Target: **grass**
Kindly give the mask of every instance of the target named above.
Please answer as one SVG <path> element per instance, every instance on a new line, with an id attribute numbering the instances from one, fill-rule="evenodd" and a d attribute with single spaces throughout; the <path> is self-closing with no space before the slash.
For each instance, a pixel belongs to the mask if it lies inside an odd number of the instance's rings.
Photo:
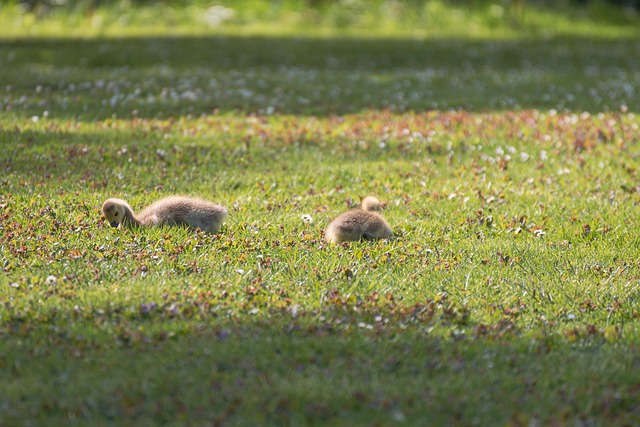
<path id="1" fill-rule="evenodd" d="M 168 35 L 144 28 L 117 36 L 97 33 L 82 20 L 71 37 L 58 30 L 68 17 L 62 14 L 36 20 L 32 29 L 7 30 L 0 41 L 0 322 L 0 425 L 425 425 L 636 424 L 640 416 L 638 379 L 640 290 L 638 205 L 640 52 L 634 31 L 607 23 L 595 27 L 592 34 L 539 34 L 537 30 L 505 27 L 493 38 L 485 22 L 480 35 L 469 34 L 420 38 L 399 31 L 377 38 L 362 27 L 337 29 L 326 23 L 327 35 L 304 34 L 294 25 L 273 36 L 274 28 L 244 36 L 231 27 Z M 125 197 L 136 209 L 172 192 L 207 197 L 230 208 L 230 218 L 220 234 L 214 236 L 178 228 L 114 230 L 100 219 L 99 207 L 106 197 Z M 399 237 L 388 241 L 328 245 L 321 236 L 328 221 L 369 193 L 388 202 L 384 214 Z M 528 19 L 546 19 L 532 10 Z"/>
<path id="2" fill-rule="evenodd" d="M 199 0 L 163 2 L 125 1 L 96 2 L 85 0 L 39 1 L 33 9 L 25 5 L 29 3 L 4 0 L 0 19 L 5 37 L 44 36 L 107 37 L 163 35 L 207 35 L 212 33 L 301 37 L 332 37 L 336 35 L 349 35 L 374 39 L 381 37 L 408 38 L 460 37 L 474 39 L 514 38 L 524 34 L 547 38 L 560 35 L 621 37 L 638 36 L 638 12 L 630 8 L 612 7 L 602 0 L 594 0 L 579 8 L 571 1 L 522 0 L 506 1 L 478 0 L 466 1 L 448 0 L 410 0 L 400 1 L 378 0 L 282 0 L 275 2 L 256 0 L 235 0 L 222 5 Z"/>

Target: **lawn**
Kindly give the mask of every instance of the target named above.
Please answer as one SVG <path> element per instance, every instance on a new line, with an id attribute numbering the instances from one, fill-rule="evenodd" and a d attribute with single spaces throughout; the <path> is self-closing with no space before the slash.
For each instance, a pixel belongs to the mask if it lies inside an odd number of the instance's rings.
<path id="1" fill-rule="evenodd" d="M 198 6 L 176 8 L 174 16 L 145 27 L 145 17 L 165 16 L 152 6 L 63 13 L 43 17 L 5 8 L 0 17 L 0 183 L 0 425 L 634 425 L 640 423 L 640 226 L 640 32 L 603 4 L 594 6 L 619 20 L 590 21 L 592 10 L 567 5 L 558 11 L 528 5 L 524 14 L 499 21 L 497 8 L 465 10 L 435 1 L 444 26 L 420 28 L 418 16 L 407 28 L 374 14 L 342 28 L 343 16 L 285 11 L 266 24 L 272 10 L 250 9 L 248 0 L 234 22 L 212 28 L 190 17 Z M 170 193 L 208 198 L 229 208 L 228 222 L 216 236 L 181 228 L 112 229 L 100 218 L 100 206 L 107 197 L 125 198 L 136 210 Z M 390 240 L 329 244 L 322 239 L 327 222 L 371 193 L 387 203 L 383 214 L 397 235 Z M 375 34 L 365 19 L 386 24 Z M 122 16 L 141 25 L 123 25 Z"/>

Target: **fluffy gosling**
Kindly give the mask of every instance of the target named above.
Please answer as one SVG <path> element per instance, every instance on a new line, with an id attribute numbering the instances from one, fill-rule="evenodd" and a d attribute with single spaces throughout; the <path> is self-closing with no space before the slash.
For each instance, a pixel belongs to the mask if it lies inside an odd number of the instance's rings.
<path id="1" fill-rule="evenodd" d="M 202 199 L 180 196 L 170 196 L 155 202 L 136 215 L 130 205 L 122 199 L 112 198 L 105 201 L 102 206 L 102 215 L 112 227 L 125 226 L 160 226 L 164 225 L 175 226 L 187 226 L 194 229 L 198 228 L 206 232 L 215 233 L 219 231 L 228 214 L 227 208 Z"/>
<path id="2" fill-rule="evenodd" d="M 361 207 L 353 209 L 343 213 L 331 221 L 328 226 L 325 233 L 325 239 L 330 242 L 335 243 L 339 243 L 347 241 L 357 241 L 363 239 L 371 240 L 389 238 L 393 237 L 393 233 L 390 226 L 382 216 L 376 212 L 381 210 L 382 206 L 379 200 L 372 196 L 367 196 L 361 203 Z"/>

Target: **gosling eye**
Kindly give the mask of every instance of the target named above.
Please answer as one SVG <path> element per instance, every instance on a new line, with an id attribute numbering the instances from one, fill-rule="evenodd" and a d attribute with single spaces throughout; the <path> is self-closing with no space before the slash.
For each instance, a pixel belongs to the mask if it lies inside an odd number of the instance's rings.
<path id="1" fill-rule="evenodd" d="M 115 214 L 116 218 L 118 215 L 117 211 Z"/>

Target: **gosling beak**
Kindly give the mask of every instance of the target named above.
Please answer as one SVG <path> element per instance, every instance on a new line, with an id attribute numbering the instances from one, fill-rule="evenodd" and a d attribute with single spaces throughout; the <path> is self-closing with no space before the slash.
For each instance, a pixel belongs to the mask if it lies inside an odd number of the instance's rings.
<path id="1" fill-rule="evenodd" d="M 111 227 L 117 228 L 119 224 L 117 221 L 114 221 L 110 223 Z"/>

